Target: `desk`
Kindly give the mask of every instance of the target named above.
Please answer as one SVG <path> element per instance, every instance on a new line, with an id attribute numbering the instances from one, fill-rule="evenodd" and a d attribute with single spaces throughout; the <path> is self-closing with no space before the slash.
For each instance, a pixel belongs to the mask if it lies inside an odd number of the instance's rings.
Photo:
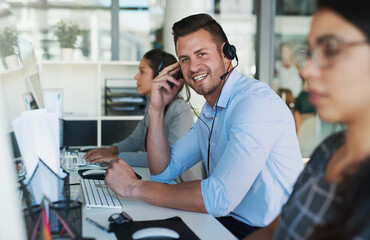
<path id="1" fill-rule="evenodd" d="M 189 212 L 155 206 L 139 200 L 131 198 L 122 198 L 122 202 L 123 206 L 122 210 L 127 212 L 135 221 L 162 219 L 178 216 L 185 222 L 200 239 L 210 239 L 214 240 L 219 239 L 225 240 L 226 239 L 236 239 L 229 231 L 210 214 Z M 116 209 L 98 208 L 83 208 L 82 212 L 83 218 L 83 237 L 92 237 L 98 240 L 103 240 L 116 239 L 114 233 L 107 233 L 86 222 L 85 218 L 89 217 L 104 226 L 109 227 L 108 217 L 112 214 L 120 211 Z M 134 170 L 143 177 L 143 180 L 150 180 L 149 172 L 147 168 L 139 168 L 135 167 Z M 81 197 L 81 190 L 80 186 L 74 186 L 74 189 L 71 189 L 71 195 Z M 70 183 L 78 182 L 78 173 L 72 173 L 70 179 Z"/>

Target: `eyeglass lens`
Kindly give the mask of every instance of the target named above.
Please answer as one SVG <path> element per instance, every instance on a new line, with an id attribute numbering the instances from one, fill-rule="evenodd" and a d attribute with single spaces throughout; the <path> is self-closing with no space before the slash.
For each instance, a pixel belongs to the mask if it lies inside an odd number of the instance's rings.
<path id="1" fill-rule="evenodd" d="M 311 49 L 303 49 L 296 51 L 296 58 L 299 66 L 303 68 L 306 64 L 309 57 L 320 67 L 326 67 L 332 64 L 333 60 L 340 52 L 340 47 L 348 47 L 369 44 L 369 41 L 362 41 L 344 42 L 331 36 L 324 36 L 318 40 L 317 45 Z"/>
<path id="2" fill-rule="evenodd" d="M 325 67 L 328 66 L 333 58 L 337 53 L 338 52 L 336 48 L 337 45 L 332 43 L 332 42 L 327 41 L 319 43 L 315 48 L 311 49 L 301 49 L 297 51 L 296 52 L 296 57 L 298 64 L 300 67 L 304 67 L 306 65 L 308 58 L 311 58 L 317 65 L 321 67 Z"/>

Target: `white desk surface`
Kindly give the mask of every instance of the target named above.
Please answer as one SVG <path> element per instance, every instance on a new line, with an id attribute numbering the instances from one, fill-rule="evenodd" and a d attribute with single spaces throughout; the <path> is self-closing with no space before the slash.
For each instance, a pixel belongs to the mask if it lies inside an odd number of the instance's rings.
<path id="1" fill-rule="evenodd" d="M 82 213 L 83 217 L 83 222 L 82 224 L 84 237 L 91 237 L 97 240 L 103 240 L 116 239 L 114 233 L 107 233 L 99 229 L 86 221 L 85 218 L 88 217 L 108 228 L 109 223 L 107 218 L 113 213 L 117 213 L 123 211 L 127 212 L 132 217 L 134 221 L 162 219 L 178 216 L 186 223 L 199 238 L 203 240 L 210 239 L 214 240 L 221 239 L 223 240 L 228 239 L 237 239 L 229 231 L 210 214 L 198 213 L 184 211 L 166 208 L 155 206 L 139 200 L 131 198 L 122 198 L 121 201 L 123 206 L 122 210 L 117 209 L 97 208 L 87 208 L 83 207 Z M 143 177 L 143 180 L 150 180 L 149 172 L 147 168 L 134 168 L 135 171 Z M 71 195 L 78 196 L 81 198 L 81 190 L 79 185 L 76 189 L 71 189 Z M 70 183 L 78 182 L 78 174 L 71 174 Z"/>

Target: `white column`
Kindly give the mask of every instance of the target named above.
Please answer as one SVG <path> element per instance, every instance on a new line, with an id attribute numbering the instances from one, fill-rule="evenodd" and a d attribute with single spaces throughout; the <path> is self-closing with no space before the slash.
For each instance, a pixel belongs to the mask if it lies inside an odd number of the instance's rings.
<path id="1" fill-rule="evenodd" d="M 173 41 L 172 28 L 173 24 L 178 21 L 187 16 L 198 13 L 208 13 L 210 8 L 210 4 L 208 0 L 166 0 L 166 4 L 164 24 L 164 50 L 176 56 L 175 46 Z"/>
<path id="2" fill-rule="evenodd" d="M 17 189 L 14 159 L 11 158 L 10 135 L 9 131 L 5 129 L 9 124 L 7 116 L 2 90 L 3 90 L 0 83 L 0 160 L 1 158 L 0 177 L 1 201 L 0 208 L 0 239 L 17 239 L 21 240 L 26 239 L 25 226 L 21 210 L 21 205 Z M 0 81 L 2 80 L 0 76 Z"/>
<path id="3" fill-rule="evenodd" d="M 166 0 L 166 4 L 164 26 L 164 51 L 172 54 L 177 57 L 173 40 L 172 29 L 173 24 L 183 18 L 193 14 L 202 13 L 208 13 L 212 7 L 209 0 Z M 194 107 L 198 113 L 206 100 L 202 96 L 197 94 L 191 88 L 191 97 L 190 101 L 193 107 Z M 185 93 L 184 88 L 182 94 L 185 99 Z"/>

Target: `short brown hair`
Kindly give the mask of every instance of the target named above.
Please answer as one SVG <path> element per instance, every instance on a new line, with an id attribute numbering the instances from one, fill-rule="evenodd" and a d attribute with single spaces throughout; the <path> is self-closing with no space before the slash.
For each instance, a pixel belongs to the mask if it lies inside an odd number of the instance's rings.
<path id="1" fill-rule="evenodd" d="M 214 41 L 218 47 L 218 51 L 221 51 L 221 47 L 223 43 L 227 41 L 225 34 L 220 24 L 215 21 L 210 15 L 203 13 L 199 14 L 191 15 L 187 17 L 182 19 L 174 24 L 172 28 L 173 32 L 175 47 L 177 46 L 177 42 L 178 38 L 188 35 L 202 29 L 210 33 Z"/>

